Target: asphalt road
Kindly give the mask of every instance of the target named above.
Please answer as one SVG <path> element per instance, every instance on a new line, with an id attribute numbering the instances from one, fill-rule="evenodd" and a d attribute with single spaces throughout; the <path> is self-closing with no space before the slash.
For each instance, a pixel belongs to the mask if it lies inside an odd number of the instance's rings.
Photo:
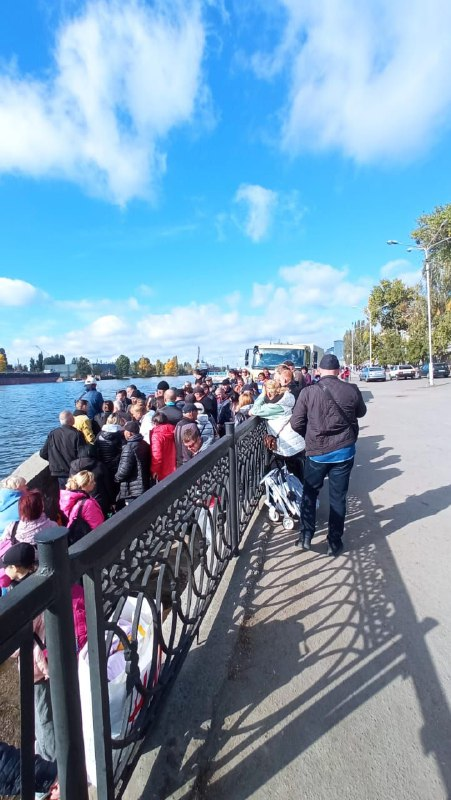
<path id="1" fill-rule="evenodd" d="M 217 619 L 210 619 L 210 636 L 191 652 L 177 682 L 163 725 L 156 733 L 163 746 L 142 759 L 127 797 L 148 800 L 202 798 L 206 800 L 287 800 L 446 800 L 451 797 L 451 487 L 451 380 L 438 380 L 434 389 L 422 381 L 360 385 L 368 403 L 350 488 L 344 553 L 334 560 L 325 555 L 325 518 L 327 489 L 321 499 L 318 533 L 310 553 L 301 553 L 293 546 L 294 534 L 269 524 L 264 511 L 235 565 L 229 586 L 216 603 Z"/>

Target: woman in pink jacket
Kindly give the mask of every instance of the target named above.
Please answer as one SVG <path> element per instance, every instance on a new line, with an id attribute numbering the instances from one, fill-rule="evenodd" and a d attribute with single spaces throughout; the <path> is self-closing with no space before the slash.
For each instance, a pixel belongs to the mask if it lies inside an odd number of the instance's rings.
<path id="1" fill-rule="evenodd" d="M 36 534 L 45 528 L 58 526 L 56 522 L 48 518 L 44 511 L 44 504 L 41 492 L 37 489 L 33 489 L 28 491 L 24 491 L 19 500 L 18 506 L 19 522 L 10 522 L 5 528 L 4 534 L 1 540 L 1 554 L 13 544 L 17 542 L 26 542 L 34 545 Z"/>
<path id="2" fill-rule="evenodd" d="M 66 489 L 60 489 L 60 509 L 67 518 L 66 527 L 71 528 L 78 518 L 87 523 L 86 530 L 87 533 L 87 525 L 91 531 L 100 525 L 104 520 L 104 515 L 99 504 L 96 499 L 90 496 L 95 487 L 95 478 L 92 472 L 86 470 L 82 470 L 69 478 L 66 484 Z"/>
<path id="3" fill-rule="evenodd" d="M 156 412 L 153 417 L 153 428 L 150 435 L 151 455 L 151 473 L 154 479 L 160 481 L 176 470 L 176 451 L 174 435 L 174 426 L 168 423 L 166 415 L 162 412 Z"/>

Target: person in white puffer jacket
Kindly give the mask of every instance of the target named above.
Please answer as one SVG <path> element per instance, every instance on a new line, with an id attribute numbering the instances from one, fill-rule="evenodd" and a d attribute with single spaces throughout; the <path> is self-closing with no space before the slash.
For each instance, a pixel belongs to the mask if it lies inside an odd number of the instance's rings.
<path id="1" fill-rule="evenodd" d="M 266 381 L 260 396 L 256 400 L 249 413 L 250 416 L 257 416 L 265 420 L 268 434 L 277 437 L 277 445 L 274 455 L 285 462 L 288 471 L 295 475 L 303 483 L 303 471 L 305 444 L 304 438 L 293 430 L 290 424 L 291 417 L 295 402 L 294 396 L 287 387 L 282 387 L 278 381 Z"/>

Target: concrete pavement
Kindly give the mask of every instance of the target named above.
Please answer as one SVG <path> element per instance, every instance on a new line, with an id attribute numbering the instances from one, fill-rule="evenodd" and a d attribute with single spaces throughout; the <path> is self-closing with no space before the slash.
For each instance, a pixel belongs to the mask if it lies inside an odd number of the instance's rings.
<path id="1" fill-rule="evenodd" d="M 325 516 L 328 492 L 323 490 L 317 535 L 309 554 L 294 548 L 294 534 L 269 523 L 264 511 L 244 546 L 202 632 L 203 639 L 188 656 L 163 717 L 140 762 L 126 796 L 128 800 L 184 799 L 229 800 L 298 798 L 302 800 L 444 800 L 451 797 L 451 593 L 450 589 L 451 537 L 451 380 L 442 380 L 432 389 L 423 381 L 362 385 L 369 412 L 362 422 L 356 462 L 351 481 L 345 552 L 334 560 L 325 555 Z"/>

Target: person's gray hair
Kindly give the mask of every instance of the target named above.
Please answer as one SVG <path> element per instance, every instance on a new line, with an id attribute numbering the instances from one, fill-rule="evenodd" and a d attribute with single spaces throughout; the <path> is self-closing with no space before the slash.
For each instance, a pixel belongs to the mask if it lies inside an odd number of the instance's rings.
<path id="1" fill-rule="evenodd" d="M 61 425 L 66 425 L 73 426 L 74 422 L 74 417 L 71 411 L 67 410 L 65 410 L 59 413 L 59 420 Z"/>
<path id="2" fill-rule="evenodd" d="M 26 481 L 24 477 L 19 475 L 11 475 L 0 482 L 0 488 L 8 489 L 13 490 L 19 490 L 26 489 L 27 485 Z"/>

